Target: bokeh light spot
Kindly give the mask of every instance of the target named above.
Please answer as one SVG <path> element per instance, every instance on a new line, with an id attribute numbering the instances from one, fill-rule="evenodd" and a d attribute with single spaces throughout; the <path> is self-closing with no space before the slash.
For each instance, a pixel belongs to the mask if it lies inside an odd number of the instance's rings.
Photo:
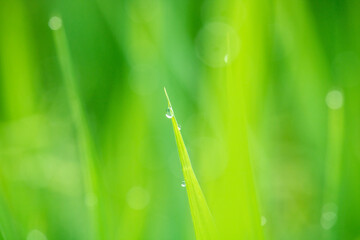
<path id="1" fill-rule="evenodd" d="M 85 202 L 86 206 L 90 207 L 94 207 L 97 203 L 97 198 L 95 194 L 87 194 L 85 198 Z"/>
<path id="2" fill-rule="evenodd" d="M 49 26 L 51 30 L 59 30 L 62 26 L 62 20 L 61 18 L 57 16 L 52 16 L 54 17 L 51 17 L 48 23 Z"/>
<path id="3" fill-rule="evenodd" d="M 337 205 L 333 203 L 328 203 L 323 206 L 321 220 L 320 222 L 323 229 L 327 230 L 331 228 L 336 224 L 337 218 Z"/>
<path id="4" fill-rule="evenodd" d="M 47 240 L 47 237 L 40 231 L 36 229 L 34 229 L 30 231 L 27 236 L 26 240 Z"/>
<path id="5" fill-rule="evenodd" d="M 335 110 L 341 108 L 343 105 L 343 95 L 340 91 L 336 90 L 331 90 L 333 91 L 328 92 L 325 100 L 327 105 L 330 109 L 334 109 Z"/>
<path id="6" fill-rule="evenodd" d="M 128 191 L 127 196 L 127 202 L 130 207 L 131 208 L 137 210 L 141 210 L 143 209 L 149 204 L 150 198 L 149 192 L 145 189 L 141 187 L 137 186 L 135 186 Z"/>
<path id="7" fill-rule="evenodd" d="M 266 217 L 262 216 L 261 217 L 261 226 L 264 226 L 267 222 L 267 221 Z"/>
<path id="8" fill-rule="evenodd" d="M 212 22 L 204 26 L 200 31 L 196 39 L 196 48 L 198 57 L 207 65 L 211 67 L 222 67 L 234 60 L 237 56 L 239 52 L 239 39 L 237 34 L 234 29 L 230 26 L 224 23 L 218 22 Z"/>

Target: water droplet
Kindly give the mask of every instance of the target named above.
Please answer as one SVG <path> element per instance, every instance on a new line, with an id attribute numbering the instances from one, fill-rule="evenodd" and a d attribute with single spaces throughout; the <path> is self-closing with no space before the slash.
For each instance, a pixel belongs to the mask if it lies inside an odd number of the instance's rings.
<path id="1" fill-rule="evenodd" d="M 127 202 L 130 207 L 131 208 L 135 210 L 141 210 L 143 209 L 149 204 L 150 200 L 150 195 L 148 191 L 148 190 L 138 186 L 135 186 L 130 189 L 127 194 Z"/>
<path id="2" fill-rule="evenodd" d="M 168 107 L 166 113 L 166 117 L 170 119 L 173 118 L 174 114 L 172 107 Z"/>
<path id="3" fill-rule="evenodd" d="M 237 32 L 229 25 L 221 22 L 212 22 L 205 25 L 200 31 L 197 36 L 196 41 L 196 48 L 198 57 L 207 65 L 214 68 L 219 67 L 224 67 L 228 63 L 235 59 L 239 52 L 240 47 L 240 43 Z"/>
<path id="4" fill-rule="evenodd" d="M 36 229 L 34 229 L 30 231 L 27 236 L 26 240 L 47 240 L 47 238 L 44 233 L 43 233 L 40 231 Z"/>
<path id="5" fill-rule="evenodd" d="M 178 130 L 181 130 L 181 126 L 179 124 L 178 126 Z"/>
<path id="6" fill-rule="evenodd" d="M 181 186 L 182 187 L 186 187 L 186 185 L 185 181 L 182 181 Z"/>
<path id="7" fill-rule="evenodd" d="M 262 216 L 261 217 L 261 226 L 264 226 L 265 225 L 267 221 L 266 217 Z"/>
<path id="8" fill-rule="evenodd" d="M 50 28 L 50 29 L 55 31 L 56 30 L 60 29 L 62 26 L 62 20 L 61 18 L 57 16 L 52 16 L 54 17 L 51 17 L 48 23 L 48 25 Z"/>
<path id="9" fill-rule="evenodd" d="M 338 90 L 332 90 L 327 93 L 325 101 L 328 107 L 331 109 L 335 110 L 341 108 L 343 105 L 343 94 Z"/>

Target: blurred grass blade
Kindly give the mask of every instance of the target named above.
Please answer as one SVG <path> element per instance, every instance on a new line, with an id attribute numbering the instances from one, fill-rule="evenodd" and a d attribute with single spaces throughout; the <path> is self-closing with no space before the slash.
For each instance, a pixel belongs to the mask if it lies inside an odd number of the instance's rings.
<path id="1" fill-rule="evenodd" d="M 195 175 L 191 165 L 190 159 L 188 154 L 181 134 L 173 111 L 170 100 L 167 93 L 165 87 L 164 89 L 168 103 L 167 117 L 171 118 L 178 150 L 185 182 L 189 201 L 190 208 L 196 236 L 196 239 L 201 240 L 217 239 L 217 232 L 215 224 L 213 220 L 212 215 L 209 209 L 205 198 Z"/>
<path id="2" fill-rule="evenodd" d="M 71 59 L 70 53 L 64 28 L 61 18 L 55 16 L 50 19 L 49 25 L 52 30 L 59 62 L 65 84 L 65 88 L 68 96 L 68 100 L 75 126 L 76 131 L 78 148 L 80 151 L 82 168 L 85 186 L 86 198 L 86 205 L 91 215 L 92 229 L 94 231 L 95 239 L 101 239 L 101 221 L 99 220 L 100 212 L 98 204 L 99 196 L 100 196 L 98 182 L 98 175 L 95 164 L 97 158 L 93 141 L 87 122 L 86 118 L 78 92 L 76 85 L 76 80 Z"/>

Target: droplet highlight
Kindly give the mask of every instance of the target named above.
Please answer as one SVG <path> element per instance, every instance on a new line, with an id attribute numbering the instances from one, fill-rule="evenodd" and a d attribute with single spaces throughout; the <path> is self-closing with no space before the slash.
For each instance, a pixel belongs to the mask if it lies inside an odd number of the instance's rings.
<path id="1" fill-rule="evenodd" d="M 170 119 L 173 118 L 174 114 L 172 107 L 168 107 L 166 113 L 166 117 Z"/>
<path id="2" fill-rule="evenodd" d="M 181 183 L 181 187 L 186 187 L 186 185 L 185 181 L 182 181 Z"/>

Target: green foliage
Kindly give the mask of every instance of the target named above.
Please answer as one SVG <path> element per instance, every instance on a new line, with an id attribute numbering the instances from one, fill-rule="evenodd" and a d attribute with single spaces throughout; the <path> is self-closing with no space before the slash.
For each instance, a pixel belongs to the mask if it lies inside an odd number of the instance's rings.
<path id="1" fill-rule="evenodd" d="M 210 211 L 203 193 L 193 170 L 188 153 L 185 146 L 180 130 L 179 126 L 176 120 L 174 112 L 169 98 L 165 88 L 164 89 L 168 103 L 168 108 L 167 117 L 171 118 L 173 128 L 178 150 L 187 192 L 193 222 L 196 236 L 197 239 L 205 239 L 218 239 L 217 235 L 217 231 L 212 215 Z"/>
<path id="2" fill-rule="evenodd" d="M 359 185 L 360 181 L 359 125 L 360 119 L 360 41 L 360 5 L 358 0 L 337 1 L 285 0 L 227 0 L 124 0 L 78 1 L 0 0 L 0 239 L 54 240 L 71 239 L 177 240 L 215 237 L 215 221 L 219 239 L 275 240 L 301 239 L 312 240 L 358 239 L 360 235 Z M 181 132 L 174 116 L 172 122 L 182 164 L 178 164 L 175 142 L 170 140 L 172 133 L 167 129 L 168 120 L 162 117 L 164 99 L 161 86 L 167 86 L 173 99 L 177 99 L 176 109 L 182 125 Z M 185 178 L 188 197 L 178 184 Z M 186 136 L 186 145 L 193 160 L 191 164 L 181 135 Z"/>

